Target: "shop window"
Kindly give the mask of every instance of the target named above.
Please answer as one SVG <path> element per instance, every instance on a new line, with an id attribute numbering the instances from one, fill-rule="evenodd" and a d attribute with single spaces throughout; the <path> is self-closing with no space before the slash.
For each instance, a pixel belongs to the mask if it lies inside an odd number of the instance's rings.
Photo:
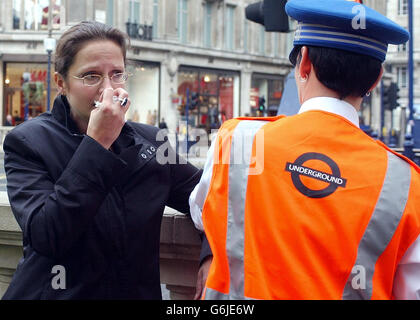
<path id="1" fill-rule="evenodd" d="M 153 126 L 157 126 L 159 121 L 159 74 L 160 72 L 158 64 L 149 63 L 136 61 L 127 66 L 127 71 L 132 74 L 129 78 L 127 84 L 127 90 L 130 94 L 130 98 L 132 102 L 129 110 L 127 116 L 129 120 L 148 124 Z"/>
<path id="2" fill-rule="evenodd" d="M 46 111 L 47 85 L 47 64 L 25 63 L 6 63 L 5 92 L 5 115 L 11 114 L 13 118 L 13 124 L 16 125 L 27 119 L 33 118 Z M 51 84 L 50 98 L 52 102 L 57 93 L 55 86 Z M 51 73 L 51 79 L 53 79 L 53 70 Z"/>
<path id="3" fill-rule="evenodd" d="M 250 96 L 251 116 L 273 116 L 277 114 L 277 110 L 280 103 L 281 98 L 283 89 L 283 78 L 270 75 L 253 75 L 252 80 Z"/>
<path id="4" fill-rule="evenodd" d="M 219 78 L 219 102 L 220 106 L 219 108 L 221 113 L 220 117 L 221 123 L 229 119 L 233 118 L 234 94 L 234 77 L 227 75 L 221 75 Z"/>
<path id="5" fill-rule="evenodd" d="M 199 94 L 200 89 L 199 82 L 199 76 L 198 72 L 192 71 L 180 71 L 178 77 L 178 89 L 177 94 L 181 97 L 179 103 L 178 107 L 178 111 L 181 117 L 180 121 L 187 121 L 186 116 L 187 94 L 190 100 L 194 94 Z M 194 105 L 190 110 L 189 119 L 189 124 L 192 126 L 197 126 L 200 122 L 193 114 L 197 114 L 201 111 Z M 201 105 L 200 98 L 201 97 L 197 97 L 198 105 Z M 196 109 L 198 110 L 193 110 L 193 108 Z"/>
<path id="6" fill-rule="evenodd" d="M 50 0 L 13 0 L 13 29 L 30 30 L 48 30 L 48 24 L 49 10 Z M 60 12 L 61 0 L 51 0 L 52 14 L 52 19 L 51 23 L 52 29 L 56 30 L 60 29 Z"/>
<path id="7" fill-rule="evenodd" d="M 189 99 L 189 107 L 188 122 L 190 126 L 205 129 L 209 132 L 213 129 L 218 129 L 223 122 L 234 117 L 234 113 L 238 108 L 239 75 L 235 73 L 213 70 L 195 69 L 191 69 L 180 70 L 178 77 L 178 95 L 180 98 L 178 109 L 181 121 L 186 122 L 186 110 L 187 102 Z M 187 101 L 187 94 L 190 95 Z"/>

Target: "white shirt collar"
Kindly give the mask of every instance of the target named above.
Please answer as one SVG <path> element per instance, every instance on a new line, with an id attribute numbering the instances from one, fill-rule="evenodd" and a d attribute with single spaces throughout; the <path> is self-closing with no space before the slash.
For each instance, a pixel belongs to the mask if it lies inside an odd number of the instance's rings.
<path id="1" fill-rule="evenodd" d="M 307 111 L 314 110 L 319 110 L 328 112 L 336 114 L 343 117 L 354 124 L 355 126 L 359 127 L 359 118 L 358 113 L 354 107 L 350 104 L 344 101 L 335 98 L 327 97 L 316 97 L 308 100 L 303 103 L 299 111 L 299 114 Z"/>

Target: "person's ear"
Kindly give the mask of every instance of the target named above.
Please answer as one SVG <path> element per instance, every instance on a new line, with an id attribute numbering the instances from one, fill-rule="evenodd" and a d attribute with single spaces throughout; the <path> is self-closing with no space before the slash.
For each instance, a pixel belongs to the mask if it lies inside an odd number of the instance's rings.
<path id="1" fill-rule="evenodd" d="M 55 72 L 54 75 L 54 81 L 56 85 L 58 90 L 58 94 L 65 95 L 66 95 L 66 91 L 67 87 L 65 80 L 62 75 L 57 72 Z"/>
<path id="2" fill-rule="evenodd" d="M 375 89 L 378 85 L 381 80 L 382 76 L 384 72 L 384 70 L 383 66 L 382 66 L 378 77 L 374 84 L 373 84 L 369 90 L 369 92 L 373 91 L 373 89 Z"/>
<path id="3" fill-rule="evenodd" d="M 312 69 L 312 64 L 309 58 L 309 54 L 308 49 L 305 45 L 301 49 L 301 57 L 299 65 L 297 66 L 299 79 L 301 79 L 301 81 L 305 81 L 308 80 L 310 74 Z"/>

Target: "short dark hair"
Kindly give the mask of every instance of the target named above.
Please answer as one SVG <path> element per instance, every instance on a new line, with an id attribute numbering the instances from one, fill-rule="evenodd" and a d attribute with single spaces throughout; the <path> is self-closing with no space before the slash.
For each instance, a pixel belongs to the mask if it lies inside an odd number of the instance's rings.
<path id="1" fill-rule="evenodd" d="M 381 72 L 382 64 L 380 60 L 369 56 L 342 50 L 331 48 L 310 46 L 306 46 L 308 49 L 308 55 L 310 60 L 313 65 L 317 79 L 326 87 L 338 93 L 341 100 L 349 96 L 361 97 L 365 96 L 377 79 Z M 302 46 L 295 46 L 290 55 L 289 59 L 294 66 L 300 63 Z"/>
<path id="2" fill-rule="evenodd" d="M 124 63 L 126 63 L 126 52 L 129 45 L 129 38 L 126 33 L 123 32 L 118 29 L 96 21 L 83 21 L 75 25 L 62 34 L 57 44 L 54 59 L 55 71 L 62 75 L 65 79 L 69 69 L 73 63 L 76 55 L 85 43 L 89 41 L 105 40 L 109 40 L 114 42 L 121 48 L 124 59 Z"/>

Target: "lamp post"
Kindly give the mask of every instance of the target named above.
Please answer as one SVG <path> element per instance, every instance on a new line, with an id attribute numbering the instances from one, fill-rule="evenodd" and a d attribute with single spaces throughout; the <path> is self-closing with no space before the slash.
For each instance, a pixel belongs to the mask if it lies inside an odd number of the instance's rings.
<path id="1" fill-rule="evenodd" d="M 47 52 L 48 56 L 48 62 L 47 81 L 47 111 L 50 111 L 50 103 L 51 85 L 50 87 L 51 79 L 51 58 L 53 50 L 55 49 L 56 41 L 54 38 L 49 37 L 45 39 L 44 40 L 44 47 Z"/>
<path id="2" fill-rule="evenodd" d="M 186 104 L 185 108 L 186 120 L 186 151 L 187 155 L 186 156 L 188 162 L 189 140 L 189 113 L 190 101 L 190 97 L 189 88 L 187 88 L 186 91 Z"/>
<path id="3" fill-rule="evenodd" d="M 48 58 L 47 82 L 47 104 L 46 108 L 48 113 L 50 110 L 50 105 L 51 85 L 50 87 L 51 79 L 51 57 L 52 53 L 54 50 L 56 45 L 56 41 L 52 36 L 52 13 L 55 2 L 56 1 L 50 0 L 49 0 L 48 15 L 48 38 L 44 39 L 44 47 L 47 52 Z"/>
<path id="4" fill-rule="evenodd" d="M 408 21 L 410 37 L 409 42 L 408 72 L 409 72 L 408 102 L 409 112 L 409 121 L 412 127 L 413 125 L 414 127 L 413 112 L 413 79 L 414 81 L 413 70 L 414 66 L 413 59 L 414 42 L 413 25 L 413 0 L 408 0 Z"/>

